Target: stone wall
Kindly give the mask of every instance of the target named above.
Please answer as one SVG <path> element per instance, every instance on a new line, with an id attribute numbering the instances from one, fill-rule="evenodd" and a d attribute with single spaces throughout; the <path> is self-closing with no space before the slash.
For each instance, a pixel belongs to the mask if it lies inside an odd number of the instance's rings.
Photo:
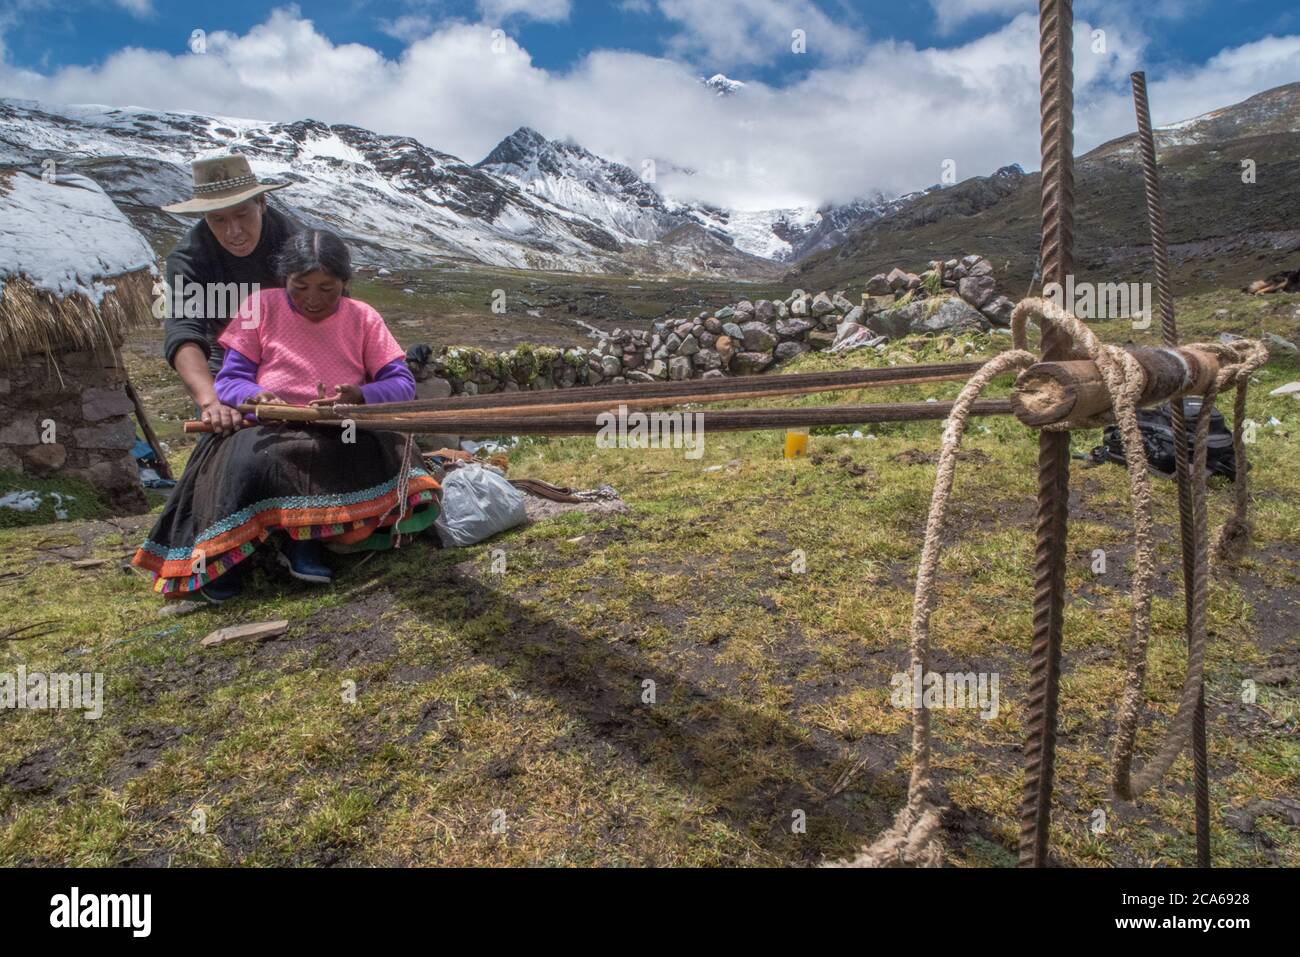
<path id="1" fill-rule="evenodd" d="M 16 363 L 0 366 L 0 469 L 43 477 L 59 475 L 80 479 L 94 487 L 101 498 L 118 513 L 130 514 L 148 510 L 136 463 L 130 452 L 135 442 L 134 408 L 125 391 L 125 373 L 111 354 L 92 352 L 66 352 L 56 355 L 52 363 L 45 355 L 28 356 Z"/>
<path id="2" fill-rule="evenodd" d="M 997 292 L 992 264 L 974 255 L 938 262 L 918 275 L 899 269 L 870 278 L 855 304 L 844 291 L 811 293 L 798 288 L 783 300 L 746 300 L 688 318 L 656 321 L 651 330 L 615 330 L 592 348 L 560 349 L 525 346 L 503 353 L 447 347 L 424 363 L 412 365 L 420 398 L 592 385 L 758 374 L 809 350 L 843 350 L 880 345 L 902 336 L 982 331 L 1009 326 L 1013 302 Z"/>

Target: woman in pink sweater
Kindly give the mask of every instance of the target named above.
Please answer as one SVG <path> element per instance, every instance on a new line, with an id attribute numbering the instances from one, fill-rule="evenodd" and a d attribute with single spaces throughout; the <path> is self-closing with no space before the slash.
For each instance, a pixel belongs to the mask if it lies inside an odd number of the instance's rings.
<path id="1" fill-rule="evenodd" d="M 196 447 L 183 476 L 133 563 L 155 572 L 155 589 L 172 598 L 197 592 L 217 604 L 240 591 L 244 560 L 273 533 L 283 532 L 280 558 L 294 578 L 322 584 L 332 579 L 319 545 L 323 539 L 349 545 L 391 529 L 401 513 L 411 513 L 395 527 L 402 533 L 424 529 L 436 519 L 439 484 L 420 467 L 409 467 L 403 483 L 403 438 L 393 433 L 250 421 L 234 434 L 205 436 Z M 219 338 L 226 356 L 214 384 L 221 403 L 370 404 L 414 399 L 414 381 L 403 360 L 403 352 L 375 309 L 345 294 L 352 272 L 348 248 L 336 234 L 306 229 L 287 240 L 277 263 L 286 288 L 261 290 L 249 298 Z M 398 502 L 398 489 L 406 485 L 407 502 Z"/>

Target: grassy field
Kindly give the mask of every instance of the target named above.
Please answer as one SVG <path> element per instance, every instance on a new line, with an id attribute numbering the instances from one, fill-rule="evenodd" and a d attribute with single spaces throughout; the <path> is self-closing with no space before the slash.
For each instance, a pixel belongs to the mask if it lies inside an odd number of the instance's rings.
<path id="1" fill-rule="evenodd" d="M 609 481 L 630 507 L 620 515 L 564 514 L 467 549 L 441 550 L 425 539 L 372 559 L 340 558 L 335 586 L 317 589 L 259 570 L 245 596 L 220 609 L 164 618 L 145 578 L 121 568 L 152 519 L 78 520 L 0 532 L 0 598 L 6 622 L 54 621 L 52 635 L 0 645 L 0 670 L 103 672 L 107 688 L 103 718 L 90 722 L 77 712 L 0 712 L 0 865 L 810 865 L 849 854 L 890 822 L 906 791 L 909 713 L 890 704 L 890 675 L 905 669 L 912 589 L 940 424 L 864 427 L 864 438 L 814 434 L 809 458 L 783 461 L 780 433 L 708 434 L 701 460 L 670 450 L 598 450 L 590 439 L 531 440 L 511 452 L 511 473 L 583 488 Z M 1231 811 L 1300 792 L 1300 454 L 1295 450 L 1300 404 L 1267 392 L 1300 376 L 1293 361 L 1267 365 L 1251 392 L 1254 550 L 1218 578 L 1211 594 L 1208 695 L 1215 864 L 1300 866 L 1300 831 L 1273 815 L 1243 826 Z M 1001 709 L 993 721 L 969 711 L 936 711 L 934 726 L 950 863 L 1001 867 L 1015 862 L 1037 443 L 1010 418 L 973 422 L 958 475 L 934 623 L 934 670 L 999 672 Z M 1166 782 L 1131 807 L 1109 802 L 1106 757 L 1128 631 L 1129 524 L 1124 470 L 1074 468 L 1053 848 L 1060 865 L 1190 865 L 1194 859 L 1190 762 L 1180 758 Z M 1148 755 L 1174 708 L 1184 664 L 1173 483 L 1156 483 L 1162 569 L 1140 755 Z M 1180 302 L 1185 339 L 1300 332 L 1300 298 L 1211 293 Z M 199 640 L 219 626 L 284 618 L 289 632 L 268 642 L 201 649 Z M 130 360 L 154 407 L 183 415 L 183 401 L 143 347 Z M 894 362 L 1004 348 L 1004 337 L 892 346 Z M 768 403 L 875 401 L 956 395 L 951 383 Z M 804 355 L 788 372 L 884 362 L 859 352 L 843 358 Z M 1214 526 L 1228 513 L 1231 491 L 1218 485 L 1211 495 Z M 1090 571 L 1096 548 L 1108 551 L 1107 573 Z M 1257 680 L 1257 700 L 1242 703 L 1242 680 Z M 1095 808 L 1108 811 L 1104 833 L 1089 829 Z M 1096 433 L 1075 433 L 1075 452 L 1097 443 Z M 72 559 L 105 557 L 101 567 L 75 569 Z M 1129 332 L 1099 326 L 1115 342 Z"/>

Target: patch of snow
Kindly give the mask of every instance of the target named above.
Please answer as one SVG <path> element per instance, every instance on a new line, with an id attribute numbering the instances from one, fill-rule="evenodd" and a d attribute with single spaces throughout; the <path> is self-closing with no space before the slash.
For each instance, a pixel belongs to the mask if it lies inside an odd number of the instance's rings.
<path id="1" fill-rule="evenodd" d="M 39 493 L 33 490 L 25 490 L 8 493 L 0 497 L 0 507 L 22 512 L 33 512 L 37 510 L 42 502 L 42 498 Z"/>
<path id="2" fill-rule="evenodd" d="M 63 298 L 80 292 L 97 305 L 114 287 L 103 280 L 146 268 L 156 273 L 154 250 L 97 184 L 82 175 L 61 173 L 50 181 L 22 170 L 13 172 L 6 181 L 8 189 L 0 203 L 0 289 L 4 280 L 22 276 L 37 288 Z"/>

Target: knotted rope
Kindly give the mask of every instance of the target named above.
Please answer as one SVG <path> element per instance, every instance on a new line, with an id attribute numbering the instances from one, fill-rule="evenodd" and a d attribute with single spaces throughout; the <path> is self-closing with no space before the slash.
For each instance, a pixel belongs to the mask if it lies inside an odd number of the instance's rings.
<path id="1" fill-rule="evenodd" d="M 1102 343 L 1080 319 L 1044 299 L 1025 299 L 1012 313 L 1013 349 L 988 361 L 967 383 L 952 408 L 943 437 L 914 596 L 911 626 L 911 667 L 928 673 L 929 624 L 935 601 L 935 580 L 957 456 L 972 404 L 994 378 L 1013 369 L 1024 369 L 1038 360 L 1027 349 L 1026 326 L 1030 318 L 1071 337 L 1077 349 L 1096 363 L 1111 400 L 1113 415 L 1122 432 L 1129 478 L 1136 558 L 1131 590 L 1132 614 L 1129 664 L 1112 755 L 1112 784 L 1117 795 L 1130 800 L 1159 780 L 1185 745 L 1202 676 L 1206 638 L 1205 458 L 1209 419 L 1217 392 L 1231 384 L 1237 388 L 1233 437 L 1237 455 L 1235 514 L 1219 535 L 1220 544 L 1228 538 L 1230 525 L 1247 531 L 1244 445 L 1241 434 L 1248 378 L 1268 357 L 1261 344 L 1240 340 L 1228 345 L 1197 346 L 1226 361 L 1203 401 L 1197 424 L 1193 470 L 1196 510 L 1196 591 L 1186 678 L 1180 708 L 1155 759 L 1132 781 L 1130 775 L 1136 724 L 1142 705 L 1155 569 L 1151 490 L 1137 417 L 1137 403 L 1145 385 L 1145 373 L 1135 359 L 1122 348 Z M 930 721 L 927 707 L 913 702 L 912 767 L 907 802 L 888 829 L 850 861 L 826 865 L 830 867 L 939 866 L 944 858 L 939 832 L 942 810 L 936 803 L 930 768 Z M 1068 421 L 1047 427 L 1057 431 L 1108 424 L 1102 416 Z"/>

